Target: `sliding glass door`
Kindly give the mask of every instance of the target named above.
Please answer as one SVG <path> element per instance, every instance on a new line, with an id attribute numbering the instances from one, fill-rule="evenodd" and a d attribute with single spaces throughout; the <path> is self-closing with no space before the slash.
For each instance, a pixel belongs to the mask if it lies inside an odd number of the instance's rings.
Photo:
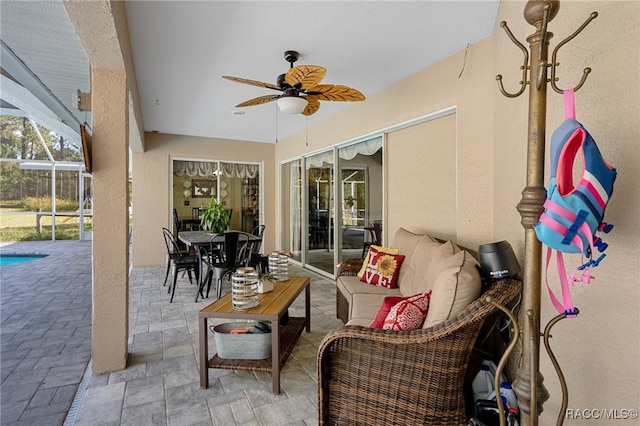
<path id="1" fill-rule="evenodd" d="M 304 194 L 302 184 L 302 162 L 300 159 L 281 165 L 281 186 L 280 190 L 281 198 L 282 224 L 281 228 L 282 232 L 281 244 L 282 250 L 292 254 L 292 259 L 302 263 L 303 249 L 302 251 L 303 243 L 308 239 L 303 230 L 303 198 Z"/>
<path id="2" fill-rule="evenodd" d="M 292 161 L 281 164 L 281 193 L 282 231 L 281 248 L 293 254 L 293 259 L 323 275 L 334 276 L 336 263 L 343 259 L 362 256 L 364 241 L 370 240 L 369 229 L 372 222 L 382 220 L 382 136 L 369 140 L 331 149 Z"/>
<path id="3" fill-rule="evenodd" d="M 339 217 L 338 229 L 341 242 L 341 247 L 336 256 L 338 262 L 344 259 L 362 257 L 364 242 L 371 240 L 372 225 L 374 221 L 382 223 L 382 137 L 372 139 L 346 146 L 339 149 L 340 185 L 340 202 L 338 206 L 341 210 Z"/>
<path id="4" fill-rule="evenodd" d="M 333 275 L 334 267 L 334 226 L 333 191 L 334 183 L 333 150 L 330 150 L 305 158 L 306 170 L 307 212 L 308 233 L 307 256 L 307 265 Z"/>

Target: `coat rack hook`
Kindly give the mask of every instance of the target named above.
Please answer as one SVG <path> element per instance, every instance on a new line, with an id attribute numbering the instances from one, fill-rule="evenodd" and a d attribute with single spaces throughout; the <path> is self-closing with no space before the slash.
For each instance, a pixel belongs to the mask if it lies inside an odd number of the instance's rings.
<path id="1" fill-rule="evenodd" d="M 510 98 L 514 98 L 519 96 L 523 93 L 526 88 L 527 80 L 527 74 L 529 55 L 527 48 L 523 44 L 518 41 L 508 27 L 506 21 L 502 21 L 500 25 L 505 31 L 512 42 L 523 52 L 524 60 L 523 64 L 520 68 L 522 71 L 522 79 L 519 83 L 520 87 L 519 91 L 513 94 L 506 91 L 504 88 L 502 81 L 502 75 L 497 75 L 496 78 L 500 92 L 505 96 Z"/>
<path id="2" fill-rule="evenodd" d="M 544 8 L 542 24 L 541 31 L 541 44 L 542 46 L 546 45 L 547 39 L 547 25 L 548 27 L 550 13 L 552 6 L 550 3 L 545 3 Z M 542 54 L 543 50 L 541 48 L 538 58 L 539 62 L 545 61 L 546 63 L 546 58 L 542 58 Z M 540 86 L 537 88 L 540 89 Z"/>
<path id="3" fill-rule="evenodd" d="M 547 58 L 543 58 L 543 50 L 545 49 L 540 49 L 538 59 L 538 75 L 536 84 L 537 90 L 541 90 L 543 85 L 547 80 L 547 74 L 546 70 L 548 65 Z M 544 46 L 546 45 L 548 36 L 547 29 L 550 18 L 550 14 L 552 7 L 553 7 L 551 3 L 545 3 L 543 10 L 543 16 L 541 28 L 540 32 L 541 34 L 541 45 Z"/>
<path id="4" fill-rule="evenodd" d="M 598 12 L 592 12 L 585 22 L 572 34 L 558 44 L 554 49 L 552 54 L 551 69 L 551 77 L 550 82 L 553 89 L 558 93 L 563 93 L 563 90 L 559 88 L 556 84 L 557 79 L 556 74 L 556 68 L 560 65 L 557 61 L 557 53 L 561 47 L 573 39 L 593 20 L 598 16 Z M 580 89 L 586 80 L 587 76 L 591 72 L 591 68 L 588 67 L 583 70 L 583 74 L 581 79 L 577 86 L 572 90 L 576 91 Z"/>
<path id="5" fill-rule="evenodd" d="M 551 348 L 549 341 L 551 337 L 551 328 L 562 319 L 566 318 L 566 314 L 560 314 L 550 320 L 546 326 L 543 335 L 543 339 L 545 347 L 560 382 L 562 395 L 562 402 L 556 425 L 561 426 L 566 416 L 566 412 L 568 404 L 568 391 L 567 384 L 560 366 Z M 576 311 L 578 311 L 576 307 Z"/>

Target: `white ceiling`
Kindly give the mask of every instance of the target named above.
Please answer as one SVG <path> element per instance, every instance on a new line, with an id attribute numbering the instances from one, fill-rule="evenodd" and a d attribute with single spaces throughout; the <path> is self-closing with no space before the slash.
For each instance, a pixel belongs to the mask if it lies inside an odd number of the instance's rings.
<path id="1" fill-rule="evenodd" d="M 290 67 L 283 57 L 284 50 L 297 50 L 301 56 L 297 64 L 321 65 L 328 70 L 322 83 L 347 85 L 356 88 L 368 97 L 490 35 L 494 29 L 499 1 L 296 1 L 126 1 L 126 7 L 142 113 L 144 130 L 168 133 L 272 143 L 322 120 L 344 108 L 358 108 L 359 103 L 321 102 L 321 110 L 309 117 L 278 113 L 274 102 L 242 109 L 244 115 L 233 115 L 234 105 L 257 96 L 277 93 L 269 89 L 240 84 L 221 79 L 224 74 L 272 83 Z M 59 12 L 65 10 L 60 0 L 33 2 L 3 0 L 0 4 L 2 15 L 2 40 L 81 122 L 87 113 L 79 113 L 72 101 L 74 89 L 88 90 L 88 68 L 85 55 L 78 51 L 79 40 L 74 41 L 71 26 Z"/>

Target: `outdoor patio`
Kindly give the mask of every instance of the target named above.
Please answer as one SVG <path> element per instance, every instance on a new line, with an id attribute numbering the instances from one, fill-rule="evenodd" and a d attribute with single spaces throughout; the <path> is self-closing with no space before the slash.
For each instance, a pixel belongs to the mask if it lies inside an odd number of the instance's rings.
<path id="1" fill-rule="evenodd" d="M 332 281 L 291 265 L 290 274 L 311 276 L 311 333 L 303 333 L 281 374 L 281 394 L 272 395 L 270 374 L 225 370 L 209 370 L 210 388 L 205 390 L 199 389 L 197 313 L 214 299 L 194 303 L 195 290 L 186 277 L 179 280 L 174 302 L 170 304 L 167 288 L 162 286 L 164 267 L 132 268 L 130 276 L 129 363 L 127 370 L 96 376 L 83 374 L 90 357 L 91 285 L 90 242 L 59 241 L 10 244 L 2 247 L 3 252 L 42 252 L 50 255 L 46 258 L 2 269 L 2 424 L 38 424 L 115 425 L 119 424 L 190 425 L 194 424 L 317 425 L 316 351 L 319 343 L 328 332 L 341 324 L 335 317 L 335 287 Z M 304 315 L 304 299 L 302 295 L 289 311 L 293 316 Z M 210 338 L 211 351 L 215 351 L 215 342 Z"/>

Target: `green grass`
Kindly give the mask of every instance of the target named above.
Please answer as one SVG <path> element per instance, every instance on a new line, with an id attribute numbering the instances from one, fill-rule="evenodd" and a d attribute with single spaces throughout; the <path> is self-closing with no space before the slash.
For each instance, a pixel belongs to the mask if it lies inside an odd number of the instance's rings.
<path id="1" fill-rule="evenodd" d="M 12 207 L 0 207 L 0 242 L 52 240 L 51 225 L 51 217 L 45 216 L 41 218 L 42 233 L 38 233 L 36 227 L 36 212 L 25 212 L 23 208 Z M 76 218 L 59 218 L 56 222 L 56 240 L 79 239 L 79 226 Z M 86 219 L 88 223 L 85 224 L 85 231 L 91 231 L 92 227 L 91 219 Z"/>
<path id="2" fill-rule="evenodd" d="M 52 238 L 51 227 L 43 228 L 42 233 L 38 234 L 34 225 L 30 227 L 20 227 L 4 228 L 0 229 L 0 242 L 31 241 L 51 240 Z M 77 224 L 66 224 L 64 225 L 56 225 L 56 240 L 62 240 L 79 239 L 79 228 Z"/>

